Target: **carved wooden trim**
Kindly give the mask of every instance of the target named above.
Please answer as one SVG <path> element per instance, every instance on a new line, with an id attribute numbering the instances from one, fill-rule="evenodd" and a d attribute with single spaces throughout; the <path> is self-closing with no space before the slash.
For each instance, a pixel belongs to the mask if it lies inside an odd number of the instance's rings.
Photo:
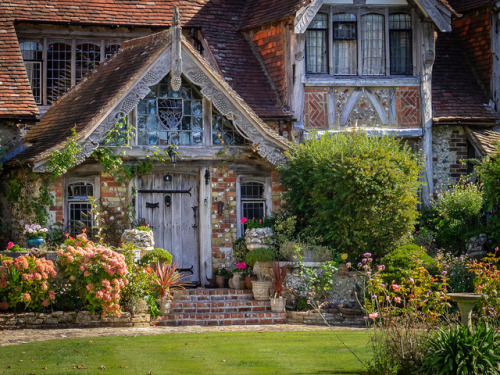
<path id="1" fill-rule="evenodd" d="M 294 29 L 295 33 L 300 34 L 305 33 L 311 21 L 312 21 L 316 14 L 323 4 L 324 0 L 312 0 L 309 4 L 299 9 L 295 17 L 294 24 Z"/>

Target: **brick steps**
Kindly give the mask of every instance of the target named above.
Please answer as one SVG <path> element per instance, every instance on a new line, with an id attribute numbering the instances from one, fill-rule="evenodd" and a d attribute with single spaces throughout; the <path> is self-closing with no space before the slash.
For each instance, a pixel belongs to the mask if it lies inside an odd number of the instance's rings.
<path id="1" fill-rule="evenodd" d="M 177 295 L 172 303 L 170 314 L 158 317 L 152 324 L 158 326 L 180 326 L 191 325 L 214 326 L 264 324 L 285 324 L 287 319 L 286 313 L 272 313 L 270 309 L 270 301 L 257 301 L 253 299 L 252 292 L 247 290 L 221 289 L 207 289 L 200 288 L 188 290 L 182 294 Z"/>

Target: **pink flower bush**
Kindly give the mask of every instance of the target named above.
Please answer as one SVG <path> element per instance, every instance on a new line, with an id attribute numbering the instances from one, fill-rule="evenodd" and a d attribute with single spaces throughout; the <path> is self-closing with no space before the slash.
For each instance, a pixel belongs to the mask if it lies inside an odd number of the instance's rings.
<path id="1" fill-rule="evenodd" d="M 0 310 L 14 309 L 39 310 L 50 305 L 43 302 L 50 298 L 50 294 L 55 292 L 49 286 L 52 279 L 56 277 L 57 273 L 52 261 L 41 258 L 40 259 L 24 255 L 14 259 L 6 257 L 0 257 Z"/>
<path id="2" fill-rule="evenodd" d="M 121 295 L 121 291 L 128 282 L 126 278 L 128 271 L 124 255 L 118 253 L 102 245 L 96 245 L 87 239 L 86 234 L 83 233 L 77 236 L 75 243 L 77 247 L 67 244 L 62 246 L 58 251 L 59 256 L 58 261 L 60 272 L 74 282 L 74 286 L 80 294 L 87 307 L 91 312 L 102 311 L 104 315 L 113 313 L 119 316 L 120 312 L 119 302 Z"/>

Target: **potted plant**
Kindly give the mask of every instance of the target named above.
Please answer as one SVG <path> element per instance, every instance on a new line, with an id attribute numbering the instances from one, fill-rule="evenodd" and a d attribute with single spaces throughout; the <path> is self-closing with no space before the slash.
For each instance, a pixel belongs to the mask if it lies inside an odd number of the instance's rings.
<path id="1" fill-rule="evenodd" d="M 252 290 L 255 300 L 267 300 L 270 298 L 269 293 L 271 282 L 266 280 L 269 276 L 269 271 L 270 263 L 275 257 L 274 251 L 267 248 L 258 248 L 251 251 L 246 255 L 246 263 L 253 267 L 258 279 L 257 281 L 252 281 Z"/>
<path id="2" fill-rule="evenodd" d="M 217 285 L 219 288 L 223 288 L 228 286 L 228 282 L 233 276 L 232 272 L 229 271 L 223 266 L 217 270 L 214 274 L 216 279 L 215 281 Z"/>
<path id="3" fill-rule="evenodd" d="M 275 261 L 276 262 L 272 262 L 272 279 L 271 279 L 274 292 L 273 297 L 271 297 L 271 312 L 284 312 L 285 310 L 286 299 L 283 297 L 284 282 L 289 270 L 288 264 L 284 264 L 281 268 L 279 262 Z"/>
<path id="4" fill-rule="evenodd" d="M 170 311 L 171 303 L 174 297 L 174 292 L 184 292 L 186 284 L 182 281 L 187 277 L 177 271 L 177 266 L 175 262 L 171 263 L 172 264 L 158 262 L 156 269 L 156 283 L 160 293 L 160 297 L 161 301 L 160 306 L 161 314 L 166 316 Z"/>
<path id="5" fill-rule="evenodd" d="M 253 271 L 250 267 L 246 266 L 248 267 L 244 270 L 240 272 L 240 282 L 243 282 L 243 286 L 247 289 L 250 290 L 252 289 L 252 281 L 256 281 L 257 280 L 257 276 L 253 273 Z"/>
<path id="6" fill-rule="evenodd" d="M 38 248 L 44 244 L 46 235 L 47 235 L 48 229 L 42 227 L 38 224 L 26 224 L 23 232 L 27 239 L 27 246 L 30 248 Z"/>
<path id="7" fill-rule="evenodd" d="M 246 262 L 238 262 L 237 264 L 236 262 L 236 267 L 233 271 L 233 276 L 232 281 L 235 289 L 240 290 L 238 289 L 243 289 L 242 281 L 240 277 L 241 273 L 247 268 Z"/>

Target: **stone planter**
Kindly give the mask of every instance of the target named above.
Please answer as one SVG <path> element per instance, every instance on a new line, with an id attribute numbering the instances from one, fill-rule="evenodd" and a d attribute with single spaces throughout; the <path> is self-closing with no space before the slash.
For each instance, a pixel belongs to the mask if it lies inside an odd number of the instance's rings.
<path id="1" fill-rule="evenodd" d="M 215 281 L 218 287 L 220 288 L 224 288 L 224 276 L 220 275 L 216 275 L 215 277 Z"/>
<path id="2" fill-rule="evenodd" d="M 233 278 L 232 278 L 228 280 L 228 285 L 230 289 L 235 289 L 234 285 Z"/>
<path id="3" fill-rule="evenodd" d="M 164 298 L 161 298 L 161 302 L 160 307 L 161 315 L 167 315 L 170 313 L 172 301 L 166 297 L 162 297 Z"/>
<path id="4" fill-rule="evenodd" d="M 259 248 L 264 247 L 268 248 L 273 242 L 272 238 L 274 234 L 271 228 L 268 227 L 264 228 L 259 228 L 247 229 L 245 232 L 245 240 L 246 246 L 249 251 Z"/>
<path id="5" fill-rule="evenodd" d="M 27 239 L 27 244 L 28 248 L 39 248 L 45 244 L 45 239 L 43 238 L 29 238 L 31 239 Z"/>
<path id="6" fill-rule="evenodd" d="M 253 295 L 255 300 L 269 300 L 270 298 L 270 290 L 272 283 L 268 281 L 252 281 L 252 289 Z"/>
<path id="7" fill-rule="evenodd" d="M 270 299 L 271 303 L 271 311 L 273 312 L 280 313 L 285 312 L 286 299 L 282 297 L 277 297 L 279 298 L 272 298 Z"/>

